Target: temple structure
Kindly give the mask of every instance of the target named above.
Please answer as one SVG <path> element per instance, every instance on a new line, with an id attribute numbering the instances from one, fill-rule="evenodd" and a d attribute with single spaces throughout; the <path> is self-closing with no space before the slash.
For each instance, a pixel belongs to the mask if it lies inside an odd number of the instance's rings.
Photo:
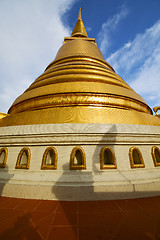
<path id="1" fill-rule="evenodd" d="M 54 60 L 48 66 L 42 75 L 41 75 L 14 101 L 7 114 L 0 114 L 0 182 L 1 196 L 0 200 L 1 226 L 0 235 L 2 239 L 91 239 L 159 239 L 160 232 L 158 228 L 160 204 L 160 118 L 153 115 L 152 111 L 143 98 L 134 91 L 115 71 L 104 59 L 102 54 L 96 44 L 94 38 L 89 38 L 83 23 L 80 9 L 77 22 L 70 37 L 66 37 Z"/>

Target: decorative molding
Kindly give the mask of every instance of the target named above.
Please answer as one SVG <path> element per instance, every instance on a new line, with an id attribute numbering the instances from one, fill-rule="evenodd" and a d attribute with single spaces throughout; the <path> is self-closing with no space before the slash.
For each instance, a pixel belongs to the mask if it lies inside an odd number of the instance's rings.
<path id="1" fill-rule="evenodd" d="M 106 107 L 114 107 L 126 109 L 132 109 L 137 111 L 146 113 L 150 113 L 150 110 L 148 106 L 141 102 L 128 97 L 118 96 L 111 94 L 106 94 L 84 93 L 77 92 L 73 93 L 67 92 L 66 93 L 62 93 L 46 95 L 29 99 L 22 102 L 18 103 L 11 107 L 10 111 L 12 114 L 15 113 L 31 110 L 35 110 L 45 108 L 65 107 L 78 106 L 87 106 Z"/>

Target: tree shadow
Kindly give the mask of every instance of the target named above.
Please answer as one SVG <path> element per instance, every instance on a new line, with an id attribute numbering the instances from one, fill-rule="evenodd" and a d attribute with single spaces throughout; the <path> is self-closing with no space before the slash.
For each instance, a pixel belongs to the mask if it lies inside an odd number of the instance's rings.
<path id="1" fill-rule="evenodd" d="M 53 185 L 52 192 L 56 198 L 59 202 L 59 206 L 60 212 L 56 214 L 59 214 L 63 212 L 63 216 L 67 219 L 67 224 L 71 226 L 74 234 L 75 239 L 79 239 L 79 213 L 81 212 L 85 214 L 85 211 L 88 212 L 89 204 L 83 205 L 84 201 L 89 203 L 91 207 L 93 201 L 100 200 L 104 199 L 108 194 L 108 193 L 102 191 L 98 191 L 98 187 L 94 187 L 94 183 L 98 177 L 104 173 L 100 169 L 100 151 L 105 145 L 106 147 L 110 146 L 114 152 L 114 146 L 116 139 L 117 129 L 114 123 L 107 131 L 100 140 L 95 149 L 93 153 L 89 153 L 92 155 L 91 159 L 92 163 L 90 164 L 91 168 L 88 170 L 73 170 L 69 170 L 69 163 L 65 163 L 63 166 L 64 169 L 68 166 L 68 170 L 63 171 L 63 173 L 56 183 Z M 66 185 L 68 176 L 69 177 L 68 181 L 72 179 L 73 181 Z M 86 167 L 87 165 L 87 155 L 86 157 Z M 108 146 L 108 137 L 110 141 Z M 85 210 L 86 207 L 88 205 L 88 209 Z M 74 223 L 74 219 L 76 215 L 76 219 Z M 66 175 L 69 171 L 69 176 Z M 67 201 L 71 201 L 70 203 L 65 202 Z M 103 135 L 98 133 L 97 133 L 97 135 Z M 91 128 L 89 132 L 92 132 Z M 108 170 L 112 172 L 112 169 Z M 80 146 L 83 147 L 83 144 Z M 76 181 L 74 182 L 74 178 Z M 91 215 L 92 217 L 92 210 Z M 109 169 L 105 170 L 106 171 Z M 94 213 L 94 208 L 93 211 Z M 56 220 L 55 223 L 56 225 Z M 72 177 L 73 174 L 73 178 Z"/>
<path id="2" fill-rule="evenodd" d="M 35 226 L 34 226 L 31 224 L 29 215 L 26 213 L 25 215 L 23 212 L 20 214 L 24 214 L 21 216 L 11 216 L 10 220 L 9 218 L 8 221 L 9 225 L 11 221 L 13 223 L 14 223 L 13 227 L 12 227 L 8 229 L 1 234 L 0 235 L 0 239 L 5 240 L 11 239 L 24 240 L 42 240 L 43 238 L 40 233 L 36 230 Z M 14 218 L 16 217 L 16 221 Z M 13 222 L 12 220 L 13 218 Z M 10 227 L 10 225 L 8 226 Z M 15 213 L 16 215 L 16 212 Z"/>
<path id="3" fill-rule="evenodd" d="M 97 240 L 114 239 L 160 239 L 155 237 L 160 233 L 158 226 L 159 218 L 158 210 L 160 212 L 159 203 L 159 197 L 152 198 L 152 197 L 144 199 L 140 197 L 136 199 L 130 198 L 130 192 L 126 192 L 120 188 L 115 191 L 112 188 L 112 181 L 109 175 L 111 174 L 112 176 L 118 172 L 124 180 L 130 182 L 119 169 L 108 169 L 100 170 L 100 152 L 103 147 L 110 147 L 116 154 L 116 148 L 117 128 L 116 123 L 107 127 L 109 128 L 99 141 L 93 153 L 87 149 L 86 152 L 92 155 L 91 159 L 92 163 L 91 163 L 92 167 L 87 170 L 69 170 L 69 163 L 64 165 L 64 169 L 68 166 L 68 170 L 65 170 L 53 187 L 52 192 L 59 202 L 59 205 L 53 222 L 54 228 L 59 227 L 56 221 L 56 217 L 59 218 L 59 224 L 64 225 L 63 219 L 66 219 L 65 226 L 67 227 L 62 229 L 65 232 L 67 228 L 71 227 L 73 235 L 71 239 L 84 240 L 93 239 Z M 70 179 L 73 174 L 73 181 L 68 184 L 64 185 L 67 179 L 67 171 Z M 98 134 L 97 131 L 97 136 L 103 132 L 101 128 Z M 92 126 L 90 126 L 89 132 L 92 132 Z M 100 179 L 102 182 L 102 188 L 99 182 Z M 147 220 L 147 224 L 141 224 Z M 132 194 L 135 190 L 133 185 Z M 145 196 L 150 193 L 146 191 Z M 76 175 L 77 182 L 74 181 Z M 160 194 L 158 190 L 156 194 Z M 156 206 L 153 205 L 155 201 Z M 149 224 L 150 229 L 147 228 Z M 139 192 L 142 197 L 144 196 Z M 114 199 L 112 200 L 106 200 L 108 199 Z"/>
<path id="4" fill-rule="evenodd" d="M 9 180 L 13 178 L 14 174 L 9 174 L 8 171 L 9 173 L 8 168 L 8 167 L 7 164 L 5 168 L 0 168 L 0 197 L 3 196 L 3 190 L 5 186 L 8 182 Z"/>

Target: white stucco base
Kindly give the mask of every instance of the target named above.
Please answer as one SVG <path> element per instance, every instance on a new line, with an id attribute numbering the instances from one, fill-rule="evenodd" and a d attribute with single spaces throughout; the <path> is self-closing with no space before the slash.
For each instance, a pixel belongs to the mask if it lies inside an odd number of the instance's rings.
<path id="1" fill-rule="evenodd" d="M 160 127 L 153 126 L 114 124 L 48 124 L 44 125 L 33 125 L 2 127 L 0 129 L 0 147 L 8 147 L 8 152 L 7 167 L 0 169 L 0 194 L 3 196 L 34 199 L 82 200 L 96 200 L 117 199 L 143 197 L 160 195 L 160 167 L 155 167 L 153 161 L 151 154 L 151 150 L 152 146 L 156 146 L 160 148 Z M 86 170 L 69 170 L 70 156 L 72 149 L 76 146 L 80 146 L 84 149 L 86 156 Z M 53 146 L 57 149 L 58 155 L 58 165 L 57 170 L 41 170 L 41 164 L 44 151 L 48 146 Z M 103 146 L 108 146 L 112 148 L 115 153 L 117 165 L 117 169 L 112 169 L 100 170 L 100 151 Z M 145 165 L 145 168 L 139 168 L 131 169 L 129 158 L 129 148 L 133 146 L 138 147 L 142 153 Z M 15 166 L 19 152 L 24 147 L 29 147 L 31 152 L 30 170 L 24 169 L 15 169 Z"/>

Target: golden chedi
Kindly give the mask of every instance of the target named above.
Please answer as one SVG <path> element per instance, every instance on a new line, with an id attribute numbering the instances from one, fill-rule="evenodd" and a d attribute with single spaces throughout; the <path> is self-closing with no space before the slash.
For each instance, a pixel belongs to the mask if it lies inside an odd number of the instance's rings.
<path id="1" fill-rule="evenodd" d="M 80 10 L 77 22 L 73 31 L 71 37 L 65 38 L 63 46 L 59 50 L 53 62 L 51 62 L 42 75 L 37 78 L 22 95 L 17 98 L 8 111 L 9 115 L 5 118 L 1 119 L 0 126 L 23 125 L 53 123 L 114 123 L 133 124 L 156 125 L 160 125 L 160 119 L 152 115 L 152 111 L 141 96 L 136 93 L 121 77 L 117 75 L 112 67 L 104 59 L 99 49 L 95 43 L 95 39 L 89 38 L 83 23 Z"/>
<path id="2" fill-rule="evenodd" d="M 157 195 L 156 189 L 160 187 L 159 167 L 160 163 L 160 118 L 152 115 L 152 111 L 143 98 L 133 91 L 127 83 L 116 74 L 114 70 L 104 59 L 93 38 L 88 38 L 82 19 L 80 10 L 77 22 L 70 37 L 65 38 L 63 46 L 59 50 L 53 62 L 51 62 L 42 75 L 37 78 L 22 95 L 17 98 L 10 108 L 8 115 L 0 114 L 0 136 L 1 140 L 0 157 L 0 170 L 1 174 L 0 185 L 3 189 L 2 195 L 9 197 L 68 200 L 101 200 L 121 198 L 146 196 L 146 191 L 149 196 Z"/>
<path id="3" fill-rule="evenodd" d="M 8 115 L 0 113 L 0 194 L 1 224 L 0 233 L 1 239 L 55 239 L 59 240 L 64 238 L 72 240 L 79 239 L 149 239 L 149 235 L 153 239 L 159 239 L 160 233 L 159 227 L 160 193 L 160 117 L 152 115 L 152 111 L 140 95 L 134 92 L 127 83 L 116 74 L 114 70 L 104 59 L 93 38 L 88 38 L 82 19 L 80 10 L 77 22 L 71 36 L 66 38 L 63 45 L 59 50 L 54 60 L 23 94 L 17 98 L 10 108 Z M 155 107 L 153 111 L 158 112 L 160 107 Z"/>

